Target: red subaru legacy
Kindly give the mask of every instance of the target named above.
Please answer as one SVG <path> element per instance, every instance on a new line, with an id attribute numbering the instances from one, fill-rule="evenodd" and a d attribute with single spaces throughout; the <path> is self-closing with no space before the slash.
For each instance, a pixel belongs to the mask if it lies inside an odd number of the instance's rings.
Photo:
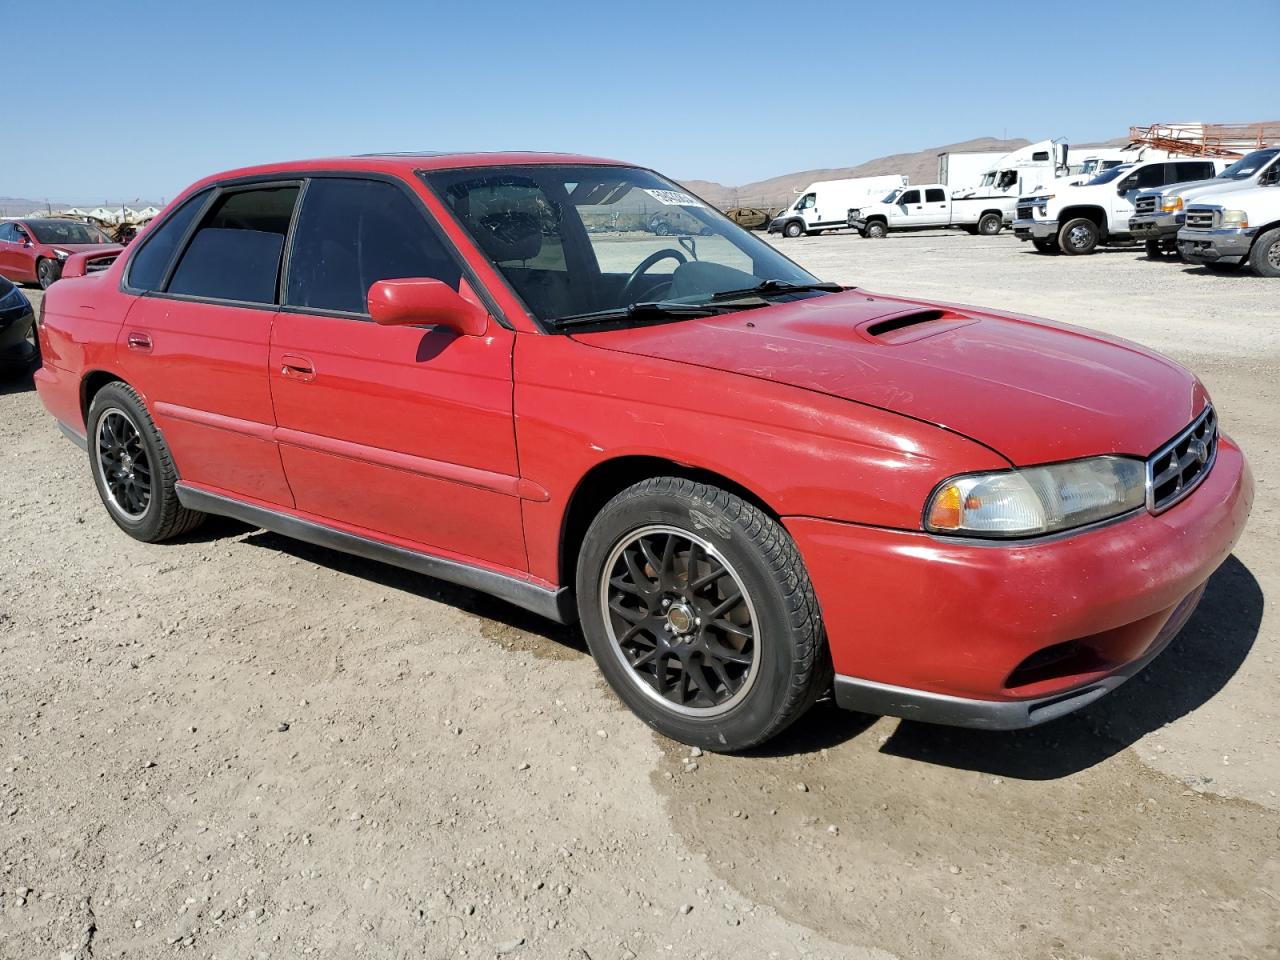
<path id="1" fill-rule="evenodd" d="M 88 449 L 88 468 L 109 515 L 129 535 L 148 542 L 183 535 L 211 512 L 469 586 L 564 623 L 579 620 L 599 668 L 630 709 L 663 734 L 707 749 L 740 750 L 777 734 L 826 693 L 850 709 L 995 730 L 1035 725 L 1093 702 L 1137 672 L 1170 643 L 1240 534 L 1252 502 L 1252 476 L 1196 377 L 1158 354 L 1083 329 L 987 310 L 903 299 L 822 282 L 658 173 L 604 160 L 544 154 L 419 154 L 321 160 L 242 169 L 200 181 L 174 202 L 107 271 L 58 283 L 44 299 L 38 392 L 65 432 Z M 645 225 L 668 210 L 690 228 L 656 237 Z"/>

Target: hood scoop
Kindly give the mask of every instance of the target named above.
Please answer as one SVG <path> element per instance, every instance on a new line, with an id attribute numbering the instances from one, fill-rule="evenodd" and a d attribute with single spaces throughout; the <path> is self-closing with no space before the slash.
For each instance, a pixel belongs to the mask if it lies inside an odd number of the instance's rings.
<path id="1" fill-rule="evenodd" d="M 977 323 L 979 319 L 947 309 L 914 309 L 875 318 L 858 325 L 857 329 L 863 338 L 877 344 L 898 345 L 917 341 Z"/>

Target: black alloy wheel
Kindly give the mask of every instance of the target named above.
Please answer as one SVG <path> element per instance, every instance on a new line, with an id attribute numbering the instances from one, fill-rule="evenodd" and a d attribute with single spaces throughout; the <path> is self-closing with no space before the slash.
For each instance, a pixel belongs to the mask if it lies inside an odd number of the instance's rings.
<path id="1" fill-rule="evenodd" d="M 58 261 L 43 257 L 37 264 L 37 279 L 41 289 L 47 289 L 61 277 L 61 265 Z"/>
<path id="2" fill-rule="evenodd" d="M 145 515 L 152 498 L 152 466 L 137 425 L 125 410 L 115 407 L 108 407 L 100 413 L 96 423 L 95 436 L 98 465 L 104 483 L 107 506 L 113 512 L 130 522 L 138 522 Z"/>

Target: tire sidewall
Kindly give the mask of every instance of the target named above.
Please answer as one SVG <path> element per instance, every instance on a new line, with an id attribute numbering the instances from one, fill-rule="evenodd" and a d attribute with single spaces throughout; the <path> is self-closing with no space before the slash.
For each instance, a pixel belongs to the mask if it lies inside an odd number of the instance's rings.
<path id="1" fill-rule="evenodd" d="M 1003 226 L 1003 221 L 997 214 L 987 214 L 980 218 L 977 229 L 980 234 L 986 236 L 994 236 L 999 234 Z M 994 226 L 989 228 L 984 225 L 989 225 L 994 220 Z"/>
<path id="2" fill-rule="evenodd" d="M 1100 233 L 1096 224 L 1085 218 L 1075 218 L 1063 226 L 1059 234 L 1058 245 L 1061 251 L 1069 255 L 1087 255 L 1093 253 L 1100 240 Z M 1078 226 L 1086 226 L 1091 232 L 1091 240 L 1082 248 L 1074 247 L 1067 241 L 1071 231 Z"/>
<path id="3" fill-rule="evenodd" d="M 883 239 L 887 234 L 887 227 L 879 222 L 875 222 L 868 225 L 866 229 L 865 236 L 871 239 Z"/>
<path id="4" fill-rule="evenodd" d="M 132 392 L 116 382 L 101 389 L 93 398 L 87 418 L 87 441 L 90 470 L 96 489 L 109 516 L 122 529 L 135 538 L 146 541 L 157 537 L 163 521 L 164 480 L 160 467 L 163 455 L 159 438 L 143 406 Z M 119 409 L 128 414 L 138 431 L 141 442 L 146 452 L 152 475 L 151 495 L 146 509 L 139 519 L 133 520 L 119 513 L 112 507 L 98 455 L 98 431 L 101 418 L 109 409 Z"/>
<path id="5" fill-rule="evenodd" d="M 1266 232 L 1256 240 L 1250 255 L 1251 266 L 1256 274 L 1263 277 L 1272 278 L 1280 278 L 1280 270 L 1270 264 L 1268 260 L 1268 254 L 1272 247 L 1280 244 L 1280 228 L 1275 228 Z"/>
<path id="6" fill-rule="evenodd" d="M 59 279 L 59 270 L 56 262 L 46 258 L 42 258 L 37 263 L 36 271 L 37 277 L 37 282 L 41 289 L 47 289 L 55 282 Z M 46 271 L 48 275 L 48 279 L 46 283 Z"/>
<path id="7" fill-rule="evenodd" d="M 745 527 L 708 500 L 683 496 L 672 492 L 656 492 L 642 498 L 616 498 L 601 511 L 587 533 L 580 556 L 576 586 L 580 620 L 591 653 L 610 686 L 632 711 L 658 732 L 681 742 L 721 752 L 744 749 L 763 739 L 774 726 L 776 717 L 784 708 L 795 677 L 794 630 L 786 614 L 787 605 L 781 589 L 766 560 Z M 727 713 L 705 718 L 689 717 L 665 710 L 636 686 L 639 681 L 620 661 L 606 628 L 598 594 L 604 565 L 619 542 L 636 529 L 656 524 L 679 528 L 712 544 L 731 563 L 749 594 L 756 614 L 756 641 L 759 671 L 747 696 Z"/>
<path id="8" fill-rule="evenodd" d="M 797 238 L 803 235 L 805 231 L 803 227 L 793 221 L 789 223 L 785 226 L 783 231 L 784 235 L 790 238 Z"/>

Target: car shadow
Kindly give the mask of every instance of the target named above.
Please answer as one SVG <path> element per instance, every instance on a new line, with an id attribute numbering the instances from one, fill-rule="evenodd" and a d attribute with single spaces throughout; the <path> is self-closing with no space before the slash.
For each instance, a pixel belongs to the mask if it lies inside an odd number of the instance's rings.
<path id="1" fill-rule="evenodd" d="M 508 627 L 535 635 L 574 651 L 584 653 L 588 650 L 581 633 L 576 626 L 561 625 L 490 595 L 398 567 L 287 537 L 224 518 L 209 518 L 214 523 L 207 523 L 193 533 L 196 539 L 207 526 L 212 526 L 211 534 L 217 534 L 216 525 L 224 521 L 241 529 L 254 529 L 241 542 L 286 554 L 340 573 L 365 580 L 424 599 L 448 605 L 478 617 L 498 622 Z M 235 535 L 235 530 L 221 535 Z"/>
<path id="2" fill-rule="evenodd" d="M 1252 271 L 1243 265 L 1238 265 L 1231 269 L 1215 270 L 1203 265 L 1191 265 L 1183 263 L 1183 273 L 1190 276 L 1205 276 L 1228 280 L 1247 280 L 1251 282 L 1258 279 Z"/>
<path id="3" fill-rule="evenodd" d="M 885 753 L 950 767 L 1027 780 L 1052 780 L 1092 767 L 1134 744 L 1138 740 L 1200 707 L 1220 691 L 1236 673 L 1256 640 L 1263 612 L 1263 593 L 1253 574 L 1233 555 L 1211 578 L 1202 602 L 1177 638 L 1145 670 L 1112 693 L 1079 712 L 1041 726 L 1020 731 L 994 732 L 941 727 L 903 720 L 881 748 Z"/>

